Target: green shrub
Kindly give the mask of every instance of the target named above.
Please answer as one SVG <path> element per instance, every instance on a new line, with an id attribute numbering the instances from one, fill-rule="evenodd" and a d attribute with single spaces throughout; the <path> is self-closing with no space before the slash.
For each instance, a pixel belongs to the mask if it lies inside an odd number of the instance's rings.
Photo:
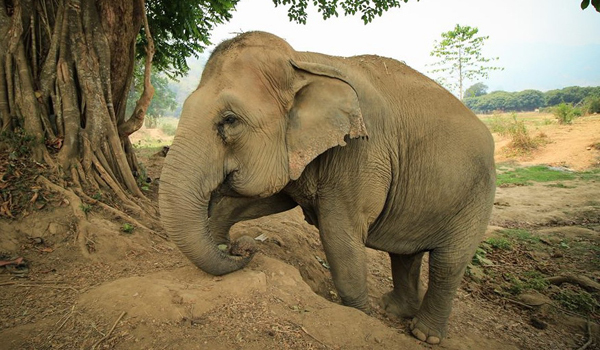
<path id="1" fill-rule="evenodd" d="M 556 118 L 560 124 L 572 124 L 574 118 L 582 115 L 581 109 L 573 107 L 572 105 L 563 102 L 553 108 L 553 113 Z"/>
<path id="2" fill-rule="evenodd" d="M 585 112 L 588 114 L 600 113 L 600 96 L 589 96 L 584 99 L 583 104 Z"/>

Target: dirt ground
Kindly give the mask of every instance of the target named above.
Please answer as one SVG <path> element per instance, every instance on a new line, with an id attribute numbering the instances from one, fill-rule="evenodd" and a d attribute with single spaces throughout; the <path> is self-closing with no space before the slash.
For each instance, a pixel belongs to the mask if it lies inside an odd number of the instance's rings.
<path id="1" fill-rule="evenodd" d="M 386 315 L 379 305 L 379 298 L 393 286 L 387 253 L 369 250 L 369 288 L 372 310 L 369 315 L 341 305 L 332 283 L 316 229 L 305 222 L 300 211 L 296 210 L 235 225 L 232 237 L 244 234 L 261 238 L 259 251 L 252 262 L 243 270 L 221 277 L 210 276 L 192 266 L 172 244 L 163 238 L 164 232 L 135 226 L 130 230 L 123 219 L 97 205 L 84 208 L 90 227 L 87 237 L 81 237 L 69 200 L 59 193 L 46 193 L 44 207 L 30 207 L 27 214 L 13 219 L 0 216 L 0 349 L 384 349 L 600 349 L 600 316 L 598 290 L 593 289 L 600 280 L 600 178 L 498 188 L 494 210 L 487 236 L 489 242 L 511 242 L 511 249 L 486 248 L 484 263 L 471 266 L 457 295 L 449 324 L 448 336 L 441 345 L 431 347 L 410 336 L 408 321 Z M 600 166 L 600 116 L 579 117 L 574 124 L 565 126 L 542 122 L 548 115 L 528 115 L 528 126 L 533 134 L 544 133 L 546 142 L 539 150 L 517 156 L 506 150 L 509 140 L 496 134 L 498 168 L 502 171 L 524 165 L 542 164 L 582 171 Z M 575 276 L 576 282 L 544 284 L 540 292 L 525 286 L 515 293 L 515 276 L 523 276 L 532 271 L 547 277 Z M 592 307 L 585 312 L 574 311 L 547 296 L 564 295 L 564 290 L 578 291 L 589 287 Z M 151 179 L 158 178 L 163 158 L 153 152 L 139 152 Z M 140 145 L 151 136 L 169 143 L 169 137 L 142 129 L 133 143 Z M 147 186 L 148 197 L 155 200 L 158 185 L 154 182 Z M 528 234 L 509 237 L 507 232 Z"/>

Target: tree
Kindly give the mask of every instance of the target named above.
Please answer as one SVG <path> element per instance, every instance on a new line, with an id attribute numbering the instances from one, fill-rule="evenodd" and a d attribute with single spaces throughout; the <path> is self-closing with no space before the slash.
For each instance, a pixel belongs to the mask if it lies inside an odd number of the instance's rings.
<path id="1" fill-rule="evenodd" d="M 516 92 L 517 108 L 520 111 L 532 111 L 544 106 L 545 104 L 544 94 L 538 90 L 528 89 L 530 90 L 524 90 L 517 93 Z"/>
<path id="2" fill-rule="evenodd" d="M 448 89 L 458 91 L 458 95 L 461 100 L 463 99 L 463 87 L 466 80 L 472 80 L 476 78 L 487 78 L 490 71 L 497 70 L 501 70 L 504 68 L 486 65 L 487 63 L 499 59 L 497 58 L 484 58 L 481 52 L 485 40 L 489 39 L 489 36 L 477 36 L 479 29 L 468 26 L 462 26 L 457 24 L 455 29 L 441 34 L 442 38 L 440 42 L 435 41 L 435 46 L 430 55 L 441 59 L 432 65 L 440 67 L 430 71 L 430 73 L 441 73 L 444 75 L 437 80 Z"/>
<path id="3" fill-rule="evenodd" d="M 464 92 L 465 97 L 476 97 L 481 96 L 487 94 L 487 92 L 488 86 L 480 82 L 478 82 L 465 90 L 465 94 Z"/>
<path id="4" fill-rule="evenodd" d="M 206 1 L 193 0 L 170 2 L 153 0 L 5 0 L 0 3 L 0 127 L 5 136 L 0 141 L 10 139 L 12 134 L 26 134 L 34 138 L 31 155 L 34 161 L 45 164 L 58 175 L 56 182 L 81 197 L 91 201 L 90 194 L 109 193 L 118 201 L 120 207 L 130 213 L 156 213 L 141 191 L 134 175 L 139 167 L 128 136 L 140 128 L 154 92 L 149 78 L 153 62 L 159 69 L 178 75 L 186 72 L 185 56 L 201 50 L 208 44 L 209 33 L 215 25 L 229 19 L 236 1 Z M 126 114 L 127 97 L 131 84 L 136 56 L 144 58 L 143 90 L 130 115 Z M 160 40 L 155 47 L 151 31 Z"/>

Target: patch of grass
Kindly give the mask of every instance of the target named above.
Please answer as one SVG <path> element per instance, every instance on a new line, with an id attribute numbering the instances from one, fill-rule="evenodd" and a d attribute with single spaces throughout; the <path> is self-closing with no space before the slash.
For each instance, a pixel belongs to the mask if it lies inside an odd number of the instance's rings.
<path id="1" fill-rule="evenodd" d="M 557 170 L 543 165 L 529 167 L 517 168 L 512 170 L 503 172 L 497 174 L 497 186 L 501 187 L 508 185 L 530 185 L 530 182 L 543 182 L 558 181 L 573 180 L 577 178 L 577 174 L 570 171 Z"/>
<path id="2" fill-rule="evenodd" d="M 535 236 L 530 232 L 524 229 L 505 229 L 498 232 L 502 233 L 501 234 L 508 238 L 527 243 L 539 243 L 540 241 L 539 237 Z"/>
<path id="3" fill-rule="evenodd" d="M 527 290 L 531 290 L 542 291 L 546 290 L 550 284 L 546 279 L 544 275 L 537 271 L 525 271 L 522 276 L 518 276 L 511 273 L 506 273 L 503 275 L 504 279 L 508 282 L 508 285 L 504 287 L 506 291 L 514 295 L 518 295 Z"/>
<path id="4" fill-rule="evenodd" d="M 557 183 L 545 185 L 547 187 L 559 188 L 568 189 L 576 188 L 576 186 L 572 186 L 566 185 L 563 183 L 559 182 Z"/>
<path id="5" fill-rule="evenodd" d="M 525 280 L 525 289 L 531 289 L 539 291 L 543 291 L 547 289 L 550 284 L 549 283 L 544 275 L 538 271 L 527 271 L 522 274 Z"/>
<path id="6" fill-rule="evenodd" d="M 564 289 L 559 292 L 553 296 L 553 299 L 557 300 L 562 306 L 569 310 L 584 313 L 586 314 L 595 312 L 598 308 L 600 306 L 594 297 L 589 293 L 583 290 Z"/>
<path id="7" fill-rule="evenodd" d="M 517 276 L 514 275 L 510 273 L 505 273 L 503 276 L 506 281 L 508 282 L 508 286 L 504 288 L 508 291 L 508 292 L 514 295 L 517 295 L 521 293 L 525 290 L 525 285 L 521 279 Z"/>
<path id="8" fill-rule="evenodd" d="M 492 238 L 488 238 L 485 242 L 494 249 L 509 250 L 512 248 L 510 243 L 507 239 L 500 237 L 490 237 Z"/>

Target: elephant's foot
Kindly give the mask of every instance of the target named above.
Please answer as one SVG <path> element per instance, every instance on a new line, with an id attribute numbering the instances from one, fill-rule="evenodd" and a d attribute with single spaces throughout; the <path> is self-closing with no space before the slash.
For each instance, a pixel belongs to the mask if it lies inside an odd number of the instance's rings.
<path id="1" fill-rule="evenodd" d="M 428 343 L 434 345 L 439 344 L 444 337 L 445 333 L 445 326 L 438 327 L 434 327 L 430 326 L 421 320 L 417 317 L 414 317 L 410 324 L 410 328 L 413 335 L 420 340 Z"/>
<path id="2" fill-rule="evenodd" d="M 384 310 L 388 313 L 396 316 L 400 318 L 409 318 L 415 316 L 419 308 L 420 302 L 418 298 L 412 298 L 415 300 L 409 300 L 409 298 L 405 297 L 399 295 L 393 291 L 391 291 L 384 295 L 381 300 Z"/>

